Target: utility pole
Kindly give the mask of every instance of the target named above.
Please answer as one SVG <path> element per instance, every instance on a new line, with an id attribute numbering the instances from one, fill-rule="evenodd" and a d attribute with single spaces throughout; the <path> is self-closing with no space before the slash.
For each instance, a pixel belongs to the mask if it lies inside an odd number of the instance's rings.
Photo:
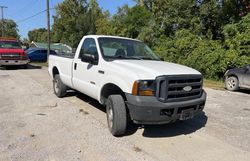
<path id="1" fill-rule="evenodd" d="M 47 42 L 48 41 L 47 56 L 47 61 L 48 61 L 50 53 L 50 14 L 49 10 L 50 12 L 49 7 L 49 0 L 47 0 L 47 26 L 48 38 Z"/>
<path id="2" fill-rule="evenodd" d="M 4 6 L 0 6 L 2 15 L 2 37 L 4 37 L 4 19 L 3 10 L 8 7 Z"/>

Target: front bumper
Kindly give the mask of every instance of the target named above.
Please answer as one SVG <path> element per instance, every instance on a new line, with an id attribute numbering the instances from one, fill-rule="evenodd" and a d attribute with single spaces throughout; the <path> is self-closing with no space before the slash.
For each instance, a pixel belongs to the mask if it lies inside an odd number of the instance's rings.
<path id="1" fill-rule="evenodd" d="M 184 117 L 183 119 L 183 111 L 186 111 L 191 109 L 191 112 L 192 116 L 188 118 L 191 118 L 201 112 L 202 112 L 204 108 L 206 100 L 206 93 L 204 90 L 201 97 L 199 98 L 194 99 L 186 101 L 174 102 L 164 103 L 157 100 L 156 97 L 142 96 L 135 96 L 130 94 L 126 94 L 127 101 L 126 102 L 131 118 L 135 123 L 142 124 L 163 124 L 173 122 L 177 120 L 184 119 L 186 118 Z"/>
<path id="2" fill-rule="evenodd" d="M 29 60 L 0 60 L 0 65 L 5 65 L 3 66 L 10 65 L 24 65 L 29 63 Z"/>

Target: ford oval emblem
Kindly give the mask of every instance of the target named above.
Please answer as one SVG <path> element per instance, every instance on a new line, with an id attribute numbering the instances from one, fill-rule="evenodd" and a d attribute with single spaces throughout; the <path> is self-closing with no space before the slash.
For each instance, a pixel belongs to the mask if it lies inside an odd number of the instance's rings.
<path id="1" fill-rule="evenodd" d="M 190 86 L 186 86 L 182 89 L 187 92 L 188 92 L 192 90 L 192 87 Z"/>

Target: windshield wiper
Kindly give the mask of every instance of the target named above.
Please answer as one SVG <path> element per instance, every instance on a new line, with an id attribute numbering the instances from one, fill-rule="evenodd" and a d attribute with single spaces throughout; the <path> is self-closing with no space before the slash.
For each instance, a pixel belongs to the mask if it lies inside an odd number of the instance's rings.
<path id="1" fill-rule="evenodd" d="M 159 59 L 152 58 L 148 57 L 141 57 L 141 59 L 146 60 L 154 60 L 159 61 Z"/>
<path id="2" fill-rule="evenodd" d="M 129 56 L 125 56 L 119 55 L 120 56 L 116 56 L 113 58 L 126 59 L 132 59 L 141 60 L 141 58 Z"/>

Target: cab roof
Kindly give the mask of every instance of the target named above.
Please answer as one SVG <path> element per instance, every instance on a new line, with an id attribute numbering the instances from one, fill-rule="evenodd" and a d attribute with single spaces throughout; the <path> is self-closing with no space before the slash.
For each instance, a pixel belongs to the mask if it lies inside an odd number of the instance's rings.
<path id="1" fill-rule="evenodd" d="M 125 39 L 129 40 L 140 41 L 140 40 L 130 38 L 126 37 L 115 36 L 107 35 L 86 35 L 83 37 L 94 38 L 112 38 Z"/>

